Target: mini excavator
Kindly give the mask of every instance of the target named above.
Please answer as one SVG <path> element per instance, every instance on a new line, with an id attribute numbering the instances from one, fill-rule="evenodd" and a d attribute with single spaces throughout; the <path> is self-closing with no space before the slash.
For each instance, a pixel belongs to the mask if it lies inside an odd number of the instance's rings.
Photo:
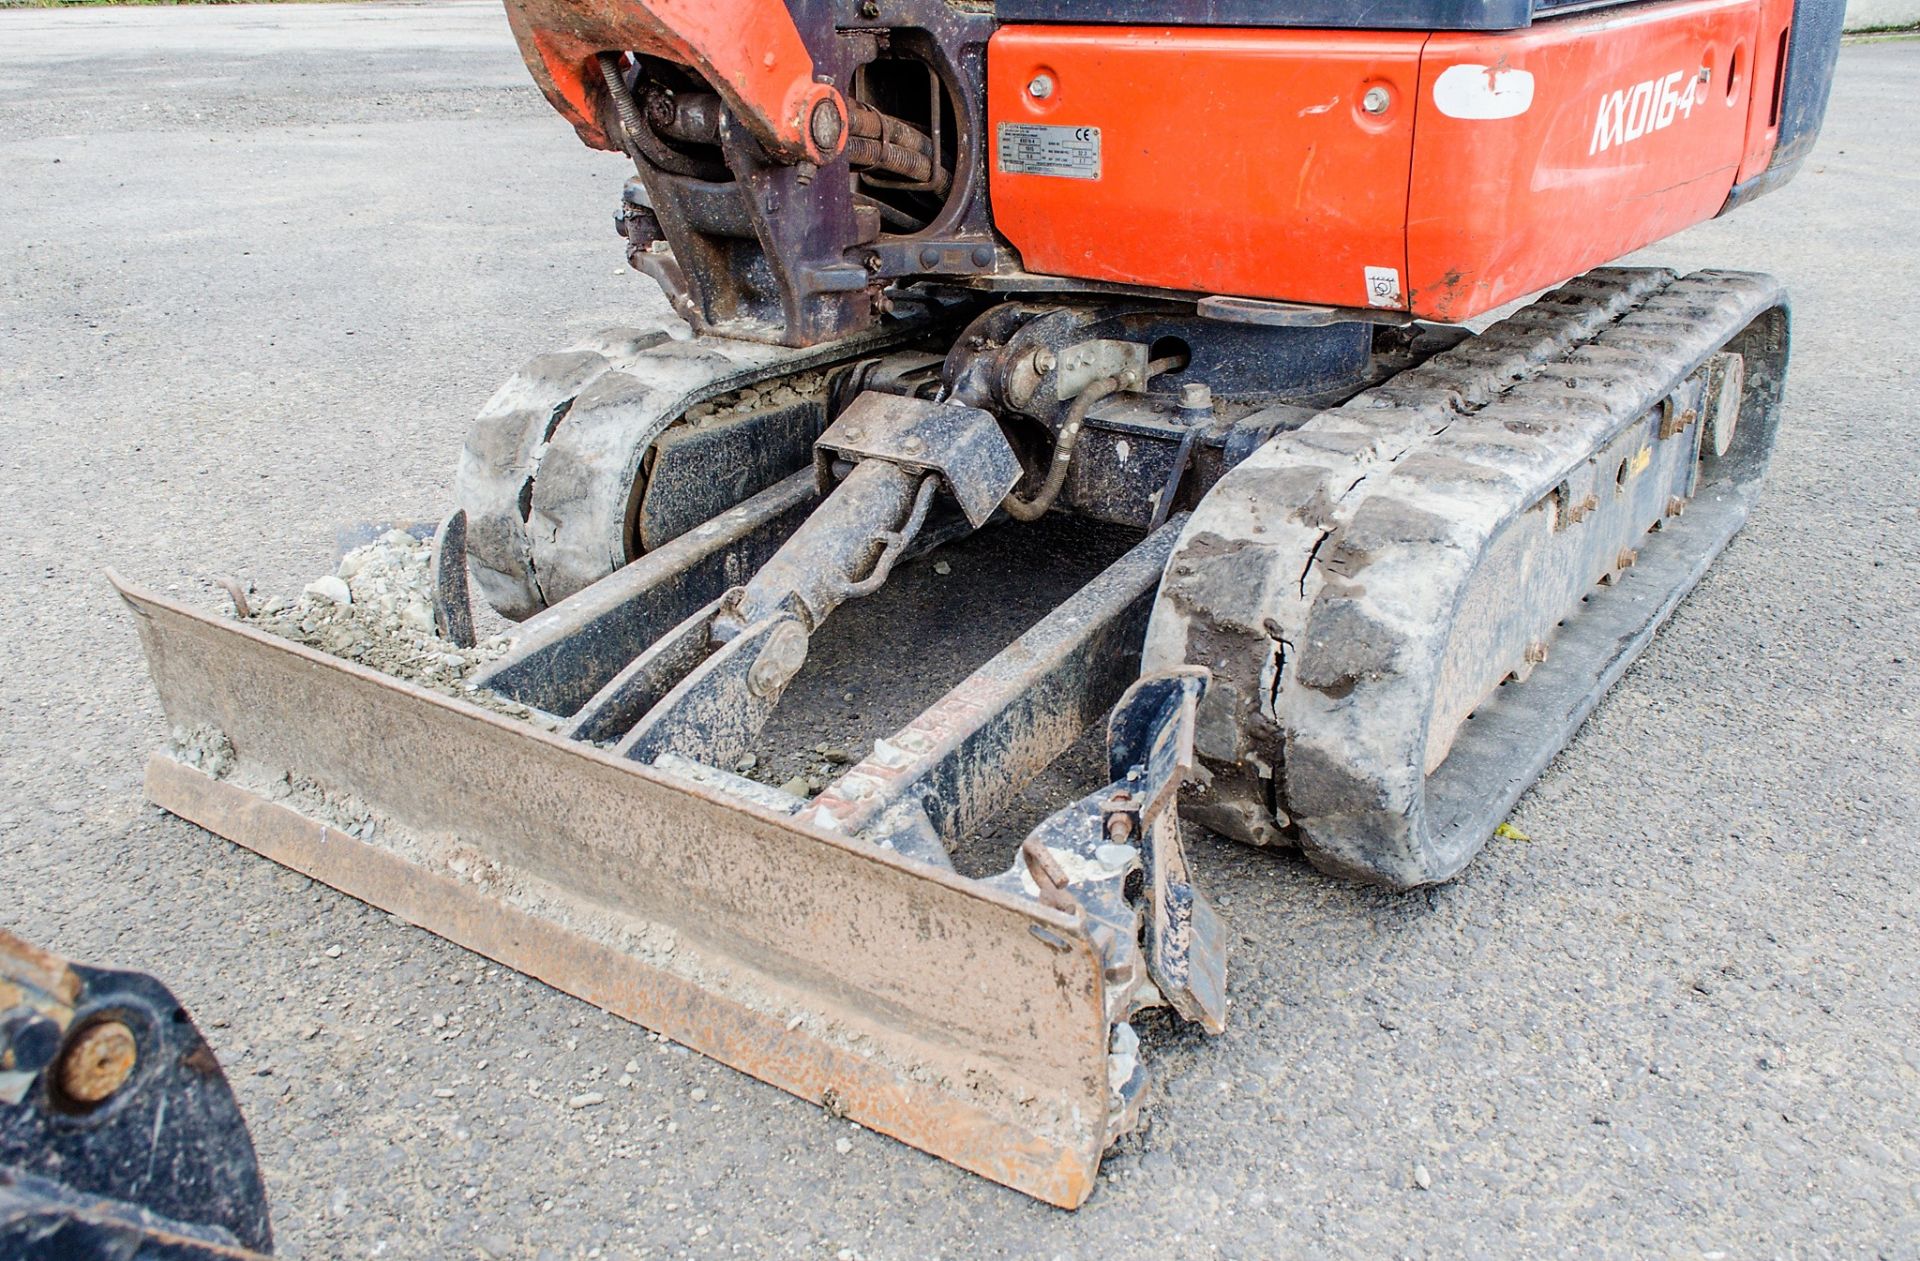
<path id="1" fill-rule="evenodd" d="M 1758 491 L 1780 421 L 1789 339 L 1787 295 L 1767 275 L 1612 266 L 1627 253 L 1746 204 L 1792 177 L 1818 136 L 1840 40 L 1841 0 L 505 0 L 508 22 L 540 90 L 586 144 L 632 161 L 614 220 L 630 265 L 657 283 L 673 313 L 536 358 L 511 376 L 473 421 L 431 555 L 435 626 L 450 644 L 472 643 L 477 596 L 514 623 L 507 647 L 452 696 L 125 584 L 175 738 L 149 762 L 148 794 L 184 818 L 840 1114 L 1057 1206 L 1082 1202 L 1107 1148 L 1137 1123 L 1147 1072 L 1133 1022 L 1151 1008 L 1217 1033 L 1227 1019 L 1226 936 L 1183 847 L 1182 825 L 1293 852 L 1334 876 L 1405 890 L 1455 878 L 1742 524 Z M 817 792 L 791 792 L 741 772 L 815 650 L 903 568 L 983 531 L 1038 531 L 1049 518 L 1089 521 L 1124 540 L 1118 556 L 902 727 L 877 733 Z M 951 857 L 1091 728 L 1105 730 L 1104 768 L 1028 833 L 999 875 L 964 877 Z"/>

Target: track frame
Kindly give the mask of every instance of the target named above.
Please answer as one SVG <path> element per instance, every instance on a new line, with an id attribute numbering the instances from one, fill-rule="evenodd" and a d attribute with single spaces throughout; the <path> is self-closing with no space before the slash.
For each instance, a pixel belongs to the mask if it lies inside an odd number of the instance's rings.
<path id="1" fill-rule="evenodd" d="M 1142 668 L 1189 660 L 1215 671 L 1197 738 L 1214 780 L 1189 811 L 1214 829 L 1256 844 L 1297 845 L 1322 870 L 1399 889 L 1444 881 L 1459 873 L 1746 519 L 1772 451 L 1784 390 L 1790 319 L 1784 290 L 1770 276 L 1604 268 L 1570 283 L 1476 337 L 1276 438 L 1226 475 L 1194 513 L 1166 573 Z M 1737 425 L 1725 455 L 1701 448 L 1712 360 L 1732 352 L 1744 366 Z M 1529 593 L 1557 590 L 1562 628 L 1533 616 Z M 1503 547 L 1525 529 L 1572 546 Z"/>

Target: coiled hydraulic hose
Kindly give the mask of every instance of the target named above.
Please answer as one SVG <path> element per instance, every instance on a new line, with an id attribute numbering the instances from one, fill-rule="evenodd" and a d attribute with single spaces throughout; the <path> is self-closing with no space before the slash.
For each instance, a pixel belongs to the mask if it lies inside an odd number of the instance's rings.
<path id="1" fill-rule="evenodd" d="M 1095 404 L 1122 389 L 1121 378 L 1109 376 L 1091 384 L 1073 400 L 1056 441 L 1046 477 L 1039 491 L 1029 500 L 1009 492 L 1000 507 L 1013 519 L 1024 522 L 1036 521 L 1051 508 L 1063 487 L 1074 449 L 1089 412 Z M 1181 356 L 1170 356 L 1148 363 L 1146 380 L 1184 366 L 1186 359 Z"/>

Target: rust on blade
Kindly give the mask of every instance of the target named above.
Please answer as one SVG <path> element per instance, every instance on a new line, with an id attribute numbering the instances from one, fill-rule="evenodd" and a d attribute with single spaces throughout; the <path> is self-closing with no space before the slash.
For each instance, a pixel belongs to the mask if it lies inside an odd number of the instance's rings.
<path id="1" fill-rule="evenodd" d="M 1107 1025 L 1097 951 L 1074 920 L 1032 902 L 665 777 L 649 769 L 114 581 L 136 616 L 162 703 L 175 730 L 231 746 L 206 772 L 164 751 L 149 763 L 147 791 L 156 804 L 253 850 L 880 1132 L 1050 1203 L 1073 1208 L 1090 1193 L 1108 1128 Z"/>

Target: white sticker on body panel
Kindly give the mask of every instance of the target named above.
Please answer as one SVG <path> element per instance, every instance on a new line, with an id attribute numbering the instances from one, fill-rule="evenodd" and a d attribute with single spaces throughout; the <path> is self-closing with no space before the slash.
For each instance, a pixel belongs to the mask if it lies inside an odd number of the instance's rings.
<path id="1" fill-rule="evenodd" d="M 1000 172 L 1014 174 L 1030 174 L 1079 179 L 1098 180 L 1101 174 L 1101 129 L 1096 127 L 1001 123 L 997 135 L 997 159 Z"/>
<path id="2" fill-rule="evenodd" d="M 1449 67 L 1435 79 L 1432 95 L 1436 106 L 1446 116 L 1466 120 L 1495 120 L 1516 117 L 1527 112 L 1534 99 L 1534 77 L 1529 71 L 1465 63 Z"/>
<path id="3" fill-rule="evenodd" d="M 1375 307 L 1400 308 L 1403 304 L 1400 275 L 1396 268 L 1366 267 L 1364 271 L 1368 306 Z"/>

